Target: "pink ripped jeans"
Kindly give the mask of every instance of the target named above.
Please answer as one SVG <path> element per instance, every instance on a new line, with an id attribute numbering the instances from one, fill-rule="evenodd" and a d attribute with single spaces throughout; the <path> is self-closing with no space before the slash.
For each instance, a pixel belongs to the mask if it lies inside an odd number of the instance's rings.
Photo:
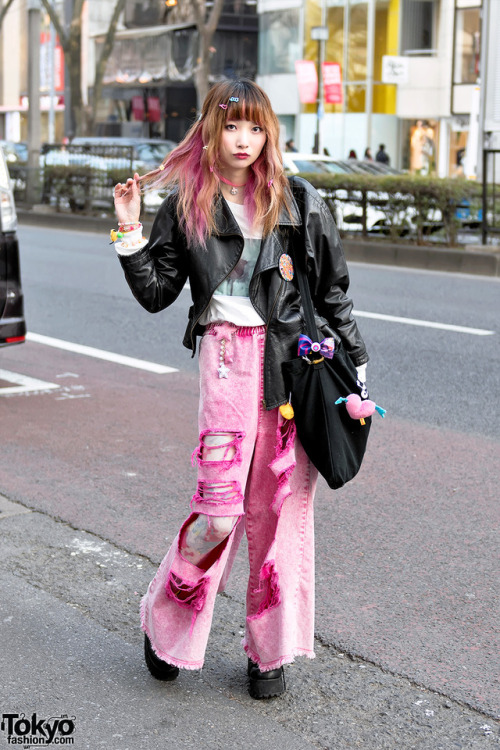
<path id="1" fill-rule="evenodd" d="M 314 658 L 314 551 L 313 500 L 317 475 L 296 436 L 294 423 L 283 419 L 276 408 L 267 412 L 263 406 L 263 361 L 266 327 L 240 328 L 228 323 L 208 326 L 200 345 L 200 401 L 199 418 L 200 442 L 192 457 L 198 465 L 197 489 L 191 501 L 191 512 L 162 562 L 141 603 L 141 624 L 159 658 L 180 668 L 197 669 L 202 667 L 213 615 L 216 594 L 223 590 L 243 533 L 247 534 L 250 570 L 246 601 L 247 613 L 243 644 L 245 652 L 264 672 L 292 662 L 297 654 Z"/>

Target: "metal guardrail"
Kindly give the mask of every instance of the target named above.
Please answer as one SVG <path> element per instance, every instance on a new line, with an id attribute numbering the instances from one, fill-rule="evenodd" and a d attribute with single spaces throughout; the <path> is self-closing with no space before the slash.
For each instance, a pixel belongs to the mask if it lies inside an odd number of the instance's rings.
<path id="1" fill-rule="evenodd" d="M 134 146 L 98 145 L 75 145 L 43 144 L 40 154 L 39 165 L 35 179 L 37 202 L 53 206 L 58 210 L 68 210 L 72 212 L 85 212 L 101 208 L 107 210 L 111 209 L 113 203 L 112 188 L 116 183 L 133 174 L 134 166 Z M 25 163 L 9 164 L 9 169 L 16 201 L 22 204 L 26 199 L 26 191 L 30 169 Z"/>
<path id="2" fill-rule="evenodd" d="M 42 176 L 41 203 L 55 205 L 58 210 L 68 208 L 73 212 L 88 212 L 97 208 L 106 209 L 112 206 L 112 189 L 115 184 L 133 173 L 133 161 L 134 151 L 133 146 L 99 145 L 62 145 L 43 144 L 40 159 L 40 166 L 43 171 Z"/>
<path id="3" fill-rule="evenodd" d="M 500 184 L 497 184 L 497 178 L 500 179 L 500 149 L 483 149 L 483 156 L 482 214 L 482 244 L 487 246 L 489 238 L 500 235 Z"/>

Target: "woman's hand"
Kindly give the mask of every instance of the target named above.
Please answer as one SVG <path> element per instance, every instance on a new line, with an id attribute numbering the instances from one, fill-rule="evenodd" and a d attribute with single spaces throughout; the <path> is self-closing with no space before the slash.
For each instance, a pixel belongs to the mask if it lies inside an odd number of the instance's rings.
<path id="1" fill-rule="evenodd" d="M 139 222 L 141 202 L 140 199 L 139 174 L 135 173 L 133 178 L 128 178 L 126 184 L 118 183 L 114 189 L 114 201 L 116 214 L 120 225 L 127 224 L 134 224 Z"/>

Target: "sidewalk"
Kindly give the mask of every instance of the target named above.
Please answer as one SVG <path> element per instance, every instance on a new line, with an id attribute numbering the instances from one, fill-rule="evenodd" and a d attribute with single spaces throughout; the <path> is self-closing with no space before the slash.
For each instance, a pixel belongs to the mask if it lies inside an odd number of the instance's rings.
<path id="1" fill-rule="evenodd" d="M 0 576 L 2 617 L 0 622 L 2 687 L 0 693 L 3 713 L 39 720 L 64 719 L 75 749 L 160 750 L 169 747 L 186 750 L 196 747 L 212 750 L 350 750 L 361 746 L 373 750 L 472 750 L 499 747 L 500 723 L 457 702 L 317 641 L 315 661 L 301 660 L 287 667 L 287 693 L 278 700 L 253 701 L 246 692 L 245 661 L 240 644 L 245 603 L 227 595 L 219 596 L 205 666 L 201 672 L 183 672 L 175 683 L 159 683 L 149 676 L 142 659 L 142 635 L 138 626 L 139 599 L 155 569 L 152 562 L 87 533 L 0 497 Z M 9 747 L 7 718 L 0 734 L 0 748 Z"/>
<path id="2" fill-rule="evenodd" d="M 454 272 L 499 277 L 500 273 L 500 248 L 488 248 L 473 245 L 456 248 L 450 248 L 438 246 L 418 246 L 413 244 L 395 243 L 378 239 L 370 241 L 349 238 L 343 241 L 347 261 L 380 264 L 438 271 Z M 20 224 L 57 228 L 75 231 L 89 231 L 108 234 L 114 223 L 110 217 L 105 218 L 57 213 L 43 206 L 36 209 L 30 210 L 18 207 L 17 212 Z M 153 215 L 143 219 L 146 234 L 151 230 Z"/>

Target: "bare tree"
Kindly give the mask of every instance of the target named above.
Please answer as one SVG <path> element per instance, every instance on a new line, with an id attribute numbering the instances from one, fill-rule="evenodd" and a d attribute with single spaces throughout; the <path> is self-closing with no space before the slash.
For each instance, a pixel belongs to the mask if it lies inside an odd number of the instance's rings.
<path id="1" fill-rule="evenodd" d="M 105 41 L 101 48 L 99 58 L 96 65 L 93 100 L 90 117 L 86 117 L 83 104 L 81 86 L 81 19 L 84 0 L 73 0 L 72 17 L 67 31 L 51 0 L 41 0 L 59 37 L 64 53 L 69 75 L 69 85 L 71 93 L 71 105 L 72 119 L 75 124 L 75 134 L 81 134 L 92 127 L 98 102 L 102 92 L 102 81 L 106 63 L 112 51 L 118 20 L 125 4 L 125 0 L 116 0 L 114 10 L 107 31 Z"/>
<path id="2" fill-rule="evenodd" d="M 193 70 L 193 78 L 197 94 L 197 107 L 199 111 L 209 89 L 210 61 L 213 38 L 218 26 L 223 6 L 225 0 L 214 0 L 208 13 L 207 0 L 187 0 L 187 2 L 179 3 L 169 13 L 169 19 L 171 23 L 195 23 L 198 36 L 198 43 L 196 64 Z"/>
<path id="3" fill-rule="evenodd" d="M 212 7 L 207 18 L 206 0 L 191 0 L 198 33 L 198 54 L 195 68 L 193 74 L 197 95 L 197 107 L 199 111 L 209 90 L 210 58 L 210 48 L 212 45 L 212 41 L 219 22 L 224 0 L 214 0 Z"/>

